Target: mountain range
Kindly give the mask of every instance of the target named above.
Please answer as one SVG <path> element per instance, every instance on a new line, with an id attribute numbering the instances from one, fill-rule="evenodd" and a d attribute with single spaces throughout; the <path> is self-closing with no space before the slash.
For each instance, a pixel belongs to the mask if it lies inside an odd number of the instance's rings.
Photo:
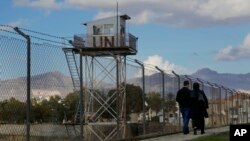
<path id="1" fill-rule="evenodd" d="M 204 68 L 197 71 L 191 75 L 193 77 L 202 79 L 206 81 L 212 82 L 217 84 L 222 85 L 226 87 L 241 90 L 245 90 L 250 91 L 250 73 L 242 74 L 223 73 L 219 73 L 215 71 L 208 68 Z"/>
<path id="2" fill-rule="evenodd" d="M 204 81 L 204 82 L 208 81 L 209 82 L 218 84 L 231 89 L 235 89 L 239 90 L 250 91 L 250 73 L 244 74 L 221 73 L 219 73 L 215 71 L 208 68 L 203 68 L 190 75 L 186 75 L 193 79 L 193 83 L 195 80 L 198 81 L 196 78 L 198 78 Z M 161 80 L 161 75 L 160 73 L 156 73 L 154 74 L 145 76 L 145 89 L 146 93 L 152 91 L 160 91 L 158 90 L 162 88 Z M 165 84 L 165 89 L 173 92 L 178 89 L 177 80 L 170 77 L 166 77 Z M 128 83 L 132 83 L 138 85 L 142 87 L 142 78 L 135 78 L 127 81 Z M 183 77 L 185 78 L 184 74 Z"/>
<path id="3" fill-rule="evenodd" d="M 73 86 L 72 81 L 70 76 L 67 76 L 62 73 L 58 71 L 52 71 L 54 72 L 49 72 L 41 74 L 31 76 L 31 90 L 32 96 L 41 94 L 46 95 L 52 95 L 56 94 L 61 96 L 63 97 L 67 95 L 69 93 L 73 91 Z M 19 77 L 19 78 L 4 80 L 0 81 L 0 100 L 8 99 L 12 97 L 13 97 L 19 100 L 24 101 L 26 100 L 26 94 L 27 90 L 26 83 L 26 77 Z"/>
<path id="4" fill-rule="evenodd" d="M 56 94 L 62 96 L 60 97 L 65 97 L 68 93 L 73 92 L 73 86 L 72 82 L 71 77 L 64 74 L 58 71 L 52 71 L 54 72 L 49 72 L 41 74 L 31 76 L 31 91 L 33 95 L 51 95 Z M 197 71 L 190 76 L 197 78 L 224 86 L 229 88 L 233 88 L 239 90 L 243 90 L 250 91 L 250 73 L 244 74 L 219 73 L 215 71 L 208 68 L 204 68 Z M 0 100 L 8 99 L 12 97 L 24 101 L 26 100 L 26 77 L 20 77 L 14 79 L 4 80 L 0 81 Z M 159 72 L 154 74 L 145 76 L 145 84 L 146 84 L 145 88 L 146 92 L 153 91 L 158 91 L 162 87 L 161 80 L 161 75 Z M 178 86 L 173 84 L 175 80 L 169 77 L 165 82 L 165 89 L 171 91 L 177 90 Z M 134 78 L 126 81 L 128 83 L 132 83 L 136 85 L 142 86 L 142 78 Z M 101 86 L 102 89 L 106 91 L 106 90 L 110 89 L 111 85 L 107 83 L 103 83 Z"/>

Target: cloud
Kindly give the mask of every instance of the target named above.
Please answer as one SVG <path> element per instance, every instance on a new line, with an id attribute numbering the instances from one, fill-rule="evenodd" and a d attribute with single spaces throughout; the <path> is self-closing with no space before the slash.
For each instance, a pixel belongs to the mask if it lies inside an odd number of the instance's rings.
<path id="1" fill-rule="evenodd" d="M 19 27 L 24 25 L 28 23 L 30 21 L 26 19 L 19 19 L 19 20 L 7 23 L 4 25 L 8 25 L 8 26 L 4 26 L 0 26 L 0 29 L 4 31 L 13 31 L 13 28 L 10 28 L 13 27 Z M 8 27 L 9 26 L 11 26 L 12 27 Z"/>
<path id="2" fill-rule="evenodd" d="M 238 45 L 237 47 L 229 46 L 218 51 L 215 57 L 217 60 L 226 61 L 232 61 L 244 59 L 250 59 L 250 34 L 248 34 L 245 38 L 242 44 Z"/>
<path id="3" fill-rule="evenodd" d="M 47 9 L 45 10 L 52 9 L 59 9 L 63 7 L 64 3 L 64 2 L 59 1 L 55 0 L 13 0 L 13 4 L 16 6 L 22 6 L 36 8 Z"/>
<path id="4" fill-rule="evenodd" d="M 165 71 L 166 73 L 170 73 L 174 70 L 176 73 L 183 74 L 187 73 L 188 71 L 187 69 L 180 66 L 174 65 L 176 64 L 170 63 L 168 60 L 164 60 L 161 56 L 157 55 L 152 55 L 154 56 L 150 56 L 146 58 L 147 59 L 142 62 L 147 66 L 147 65 L 152 66 L 157 66 L 161 69 Z M 150 72 L 148 72 L 147 75 L 150 75 Z"/>
<path id="5" fill-rule="evenodd" d="M 117 15 L 117 13 L 113 11 L 109 11 L 111 12 L 99 12 L 93 19 L 95 20 L 104 18 L 111 17 Z M 119 14 L 119 13 L 118 12 L 118 14 Z"/>
<path id="6" fill-rule="evenodd" d="M 248 0 L 187 0 L 134 0 L 118 0 L 119 4 L 119 9 L 120 13 L 126 13 L 133 18 L 132 19 L 131 22 L 137 24 L 155 23 L 160 24 L 170 25 L 178 27 L 193 27 L 208 26 L 228 23 L 231 24 L 237 23 L 250 22 L 250 1 Z M 112 13 L 112 11 L 116 11 L 116 1 L 106 0 L 13 0 L 14 4 L 18 6 L 26 6 L 35 8 L 52 9 L 72 8 L 73 9 L 77 8 L 85 10 L 86 9 L 95 9 L 99 12 L 97 16 L 102 14 L 107 16 L 107 13 Z"/>
<path id="7" fill-rule="evenodd" d="M 22 26 L 23 26 L 23 25 L 28 23 L 28 20 L 26 19 L 19 19 L 19 20 L 8 23 L 7 25 L 15 27 Z"/>
<path id="8" fill-rule="evenodd" d="M 131 23 L 138 24 L 145 24 L 151 21 L 153 16 L 154 17 L 155 17 L 155 13 L 149 10 L 145 10 L 141 12 L 136 15 L 135 14 L 131 21 Z"/>
<path id="9" fill-rule="evenodd" d="M 237 0 L 239 1 L 231 0 L 208 0 L 207 2 L 203 3 L 201 3 L 197 11 L 201 16 L 206 16 L 210 17 L 215 20 L 223 20 L 233 18 L 249 16 L 250 9 L 249 11 L 250 3 L 250 1 L 248 0 Z"/>
<path id="10" fill-rule="evenodd" d="M 108 0 L 64 0 L 64 2 L 65 4 L 70 6 L 72 7 L 76 7 L 84 9 L 101 8 L 101 9 L 106 8 L 110 10 L 111 8 L 113 12 L 114 10 L 115 12 L 116 6 L 116 1 Z M 121 0 L 123 1 L 125 0 Z"/>

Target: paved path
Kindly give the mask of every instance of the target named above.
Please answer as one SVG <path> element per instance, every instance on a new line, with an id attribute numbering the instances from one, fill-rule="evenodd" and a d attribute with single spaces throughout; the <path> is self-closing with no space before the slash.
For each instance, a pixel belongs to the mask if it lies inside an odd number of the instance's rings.
<path id="1" fill-rule="evenodd" d="M 206 129 L 205 131 L 206 133 L 202 135 L 201 136 L 200 131 L 196 132 L 198 133 L 197 135 L 193 135 L 193 132 L 189 132 L 191 133 L 187 135 L 185 135 L 181 133 L 170 135 L 154 138 L 146 139 L 141 141 L 190 141 L 196 138 L 203 136 L 213 135 L 224 132 L 229 131 L 229 126 L 225 126 L 225 127 L 216 128 L 210 129 Z"/>

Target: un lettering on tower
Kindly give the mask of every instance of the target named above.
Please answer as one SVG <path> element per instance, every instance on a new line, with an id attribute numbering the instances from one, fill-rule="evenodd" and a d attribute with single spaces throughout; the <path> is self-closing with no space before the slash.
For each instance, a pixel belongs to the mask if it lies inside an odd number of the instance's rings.
<path id="1" fill-rule="evenodd" d="M 250 139 L 250 124 L 240 124 L 236 125 L 230 125 L 230 141 L 249 141 Z"/>

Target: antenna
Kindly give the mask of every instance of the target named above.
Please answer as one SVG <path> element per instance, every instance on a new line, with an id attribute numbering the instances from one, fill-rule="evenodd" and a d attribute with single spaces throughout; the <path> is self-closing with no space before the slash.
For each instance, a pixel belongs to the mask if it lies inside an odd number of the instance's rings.
<path id="1" fill-rule="evenodd" d="M 117 32 L 117 34 L 116 37 L 117 35 L 116 39 L 117 37 L 116 41 L 116 45 L 118 48 L 118 36 L 119 38 L 118 29 L 118 0 L 117 0 L 116 11 L 117 17 L 116 22 L 117 26 L 116 24 L 117 30 L 116 28 Z"/>

